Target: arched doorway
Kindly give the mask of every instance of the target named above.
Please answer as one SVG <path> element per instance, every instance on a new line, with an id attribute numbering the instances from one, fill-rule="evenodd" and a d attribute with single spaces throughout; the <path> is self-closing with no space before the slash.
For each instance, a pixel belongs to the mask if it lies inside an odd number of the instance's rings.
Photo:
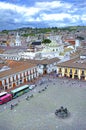
<path id="1" fill-rule="evenodd" d="M 43 74 L 47 74 L 47 70 L 45 70 L 44 69 Z"/>

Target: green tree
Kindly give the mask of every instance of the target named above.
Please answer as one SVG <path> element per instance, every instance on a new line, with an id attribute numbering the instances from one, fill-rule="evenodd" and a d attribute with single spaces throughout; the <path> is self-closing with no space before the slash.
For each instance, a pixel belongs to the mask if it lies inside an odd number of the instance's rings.
<path id="1" fill-rule="evenodd" d="M 51 43 L 51 40 L 49 39 L 44 39 L 42 42 L 42 43 L 47 44 L 47 43 Z"/>

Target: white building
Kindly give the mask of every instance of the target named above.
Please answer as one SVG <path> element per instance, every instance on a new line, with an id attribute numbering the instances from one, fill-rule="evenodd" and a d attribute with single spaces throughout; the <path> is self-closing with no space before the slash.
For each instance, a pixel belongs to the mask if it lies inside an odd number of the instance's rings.
<path id="1" fill-rule="evenodd" d="M 41 52 L 42 56 L 45 57 L 58 57 L 60 53 L 64 51 L 64 45 L 62 44 L 58 44 L 54 41 L 53 40 L 50 44 L 46 45 L 42 51 Z"/>
<path id="2" fill-rule="evenodd" d="M 12 47 L 17 46 L 21 46 L 21 39 L 18 33 L 18 31 L 15 39 L 11 39 L 11 40 L 10 46 L 14 46 Z"/>
<path id="3" fill-rule="evenodd" d="M 77 47 L 80 47 L 80 43 L 79 39 L 76 39 L 75 42 L 75 49 L 76 51 Z"/>
<path id="4" fill-rule="evenodd" d="M 19 61 L 21 58 L 22 57 L 17 54 L 0 54 L 0 58 L 2 59 L 11 60 L 15 60 Z"/>

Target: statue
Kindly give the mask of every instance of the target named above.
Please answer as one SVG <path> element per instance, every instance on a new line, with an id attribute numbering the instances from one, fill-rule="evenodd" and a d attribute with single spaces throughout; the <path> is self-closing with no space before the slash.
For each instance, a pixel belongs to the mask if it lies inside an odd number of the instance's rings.
<path id="1" fill-rule="evenodd" d="M 61 118 L 65 118 L 69 116 L 69 110 L 68 112 L 67 108 L 65 108 L 62 106 L 61 105 L 60 109 L 56 109 L 55 114 L 57 116 Z"/>

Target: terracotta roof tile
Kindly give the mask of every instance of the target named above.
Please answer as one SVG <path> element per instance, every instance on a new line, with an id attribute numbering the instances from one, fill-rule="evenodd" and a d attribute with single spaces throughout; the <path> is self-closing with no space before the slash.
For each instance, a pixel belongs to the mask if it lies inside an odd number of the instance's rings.
<path id="1" fill-rule="evenodd" d="M 0 78 L 10 75 L 20 72 L 33 67 L 37 66 L 39 64 L 50 64 L 56 62 L 60 61 L 59 60 L 58 58 L 53 58 L 51 59 L 37 60 L 31 60 L 19 61 L 7 60 L 6 63 L 7 64 L 10 69 L 11 67 L 11 69 L 1 72 L 0 73 Z"/>
<path id="2" fill-rule="evenodd" d="M 24 62 L 20 62 L 12 61 L 13 62 L 9 61 L 11 62 L 6 61 L 9 63 L 9 66 L 11 69 L 1 72 L 0 73 L 0 78 L 10 75 L 20 72 L 25 70 L 36 66 L 36 64 L 28 63 Z"/>

